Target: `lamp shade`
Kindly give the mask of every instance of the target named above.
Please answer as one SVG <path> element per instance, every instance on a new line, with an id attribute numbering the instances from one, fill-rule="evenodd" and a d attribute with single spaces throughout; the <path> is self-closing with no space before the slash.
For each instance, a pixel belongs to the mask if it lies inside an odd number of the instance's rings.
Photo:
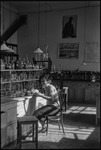
<path id="1" fill-rule="evenodd" d="M 13 49 L 9 48 L 10 49 L 6 51 L 8 52 L 15 53 Z"/>
<path id="2" fill-rule="evenodd" d="M 4 42 L 3 44 L 2 44 L 0 49 L 3 50 L 7 51 L 8 49 L 9 51 L 9 46 L 8 48 Z"/>
<path id="3" fill-rule="evenodd" d="M 4 42 L 1 46 L 1 50 L 4 51 L 12 53 L 15 53 L 14 50 L 8 47 L 7 46 Z"/>
<path id="4" fill-rule="evenodd" d="M 37 54 L 42 54 L 44 52 L 39 48 L 38 48 L 33 52 Z"/>
<path id="5" fill-rule="evenodd" d="M 87 65 L 85 61 L 84 62 L 83 60 L 82 65 L 86 66 L 84 65 Z"/>

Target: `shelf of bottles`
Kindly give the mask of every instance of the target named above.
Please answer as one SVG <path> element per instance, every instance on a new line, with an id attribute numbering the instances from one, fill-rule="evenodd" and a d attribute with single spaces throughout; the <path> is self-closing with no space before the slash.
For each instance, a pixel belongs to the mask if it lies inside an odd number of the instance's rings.
<path id="1" fill-rule="evenodd" d="M 32 95 L 32 88 L 36 88 L 35 89 L 39 87 L 39 81 L 38 83 L 39 78 L 41 75 L 43 71 L 44 70 L 37 65 L 34 65 L 34 63 L 28 61 L 28 59 L 25 63 L 25 59 L 18 59 L 20 60 L 16 60 L 16 62 L 10 61 L 8 62 L 4 60 L 1 60 L 1 85 L 0 89 L 1 93 L 1 96 L 18 97 Z"/>
<path id="2" fill-rule="evenodd" d="M 61 70 L 61 72 L 55 70 L 54 72 L 54 69 L 51 73 L 51 76 L 53 80 L 60 80 L 61 77 L 63 80 L 74 81 L 86 81 L 97 82 L 95 81 L 100 82 L 100 72 L 90 71 L 77 71 L 79 70 L 75 71 L 65 70 Z"/>

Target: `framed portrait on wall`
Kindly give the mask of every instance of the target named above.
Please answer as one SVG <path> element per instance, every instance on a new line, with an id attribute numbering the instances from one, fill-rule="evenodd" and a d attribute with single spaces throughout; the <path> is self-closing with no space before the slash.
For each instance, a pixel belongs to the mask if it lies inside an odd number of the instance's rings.
<path id="1" fill-rule="evenodd" d="M 69 16 L 63 16 L 62 21 L 62 38 L 76 38 L 77 34 L 77 15 L 71 15 Z"/>

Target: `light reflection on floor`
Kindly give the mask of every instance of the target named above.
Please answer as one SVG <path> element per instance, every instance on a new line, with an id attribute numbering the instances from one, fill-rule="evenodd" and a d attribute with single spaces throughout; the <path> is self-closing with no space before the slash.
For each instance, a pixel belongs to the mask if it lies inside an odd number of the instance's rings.
<path id="1" fill-rule="evenodd" d="M 86 140 L 94 130 L 95 128 L 92 126 L 87 127 L 85 126 L 77 126 L 72 124 L 72 126 L 68 125 L 68 123 L 67 121 L 67 125 L 64 126 L 65 134 L 64 136 L 62 129 L 60 130 L 59 131 L 58 125 L 55 125 L 49 124 L 49 132 L 47 136 L 47 137 L 46 139 L 46 135 L 42 133 L 39 134 L 39 141 L 49 141 L 54 142 L 55 139 L 55 142 L 59 142 L 63 137 L 70 139 L 75 139 L 75 138 L 79 140 L 79 139 L 82 140 Z M 96 116 L 96 107 L 89 107 L 75 106 L 71 106 L 66 112 L 66 114 L 72 113 L 91 114 L 95 114 Z M 51 137 L 53 138 L 50 138 Z"/>

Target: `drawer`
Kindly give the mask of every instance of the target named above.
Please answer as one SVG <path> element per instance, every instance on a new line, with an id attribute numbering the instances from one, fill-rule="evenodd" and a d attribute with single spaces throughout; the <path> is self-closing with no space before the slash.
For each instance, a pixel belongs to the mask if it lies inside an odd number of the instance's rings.
<path id="1" fill-rule="evenodd" d="M 83 88 L 79 88 L 75 89 L 75 100 L 78 102 L 83 102 L 85 99 L 85 89 Z"/>

